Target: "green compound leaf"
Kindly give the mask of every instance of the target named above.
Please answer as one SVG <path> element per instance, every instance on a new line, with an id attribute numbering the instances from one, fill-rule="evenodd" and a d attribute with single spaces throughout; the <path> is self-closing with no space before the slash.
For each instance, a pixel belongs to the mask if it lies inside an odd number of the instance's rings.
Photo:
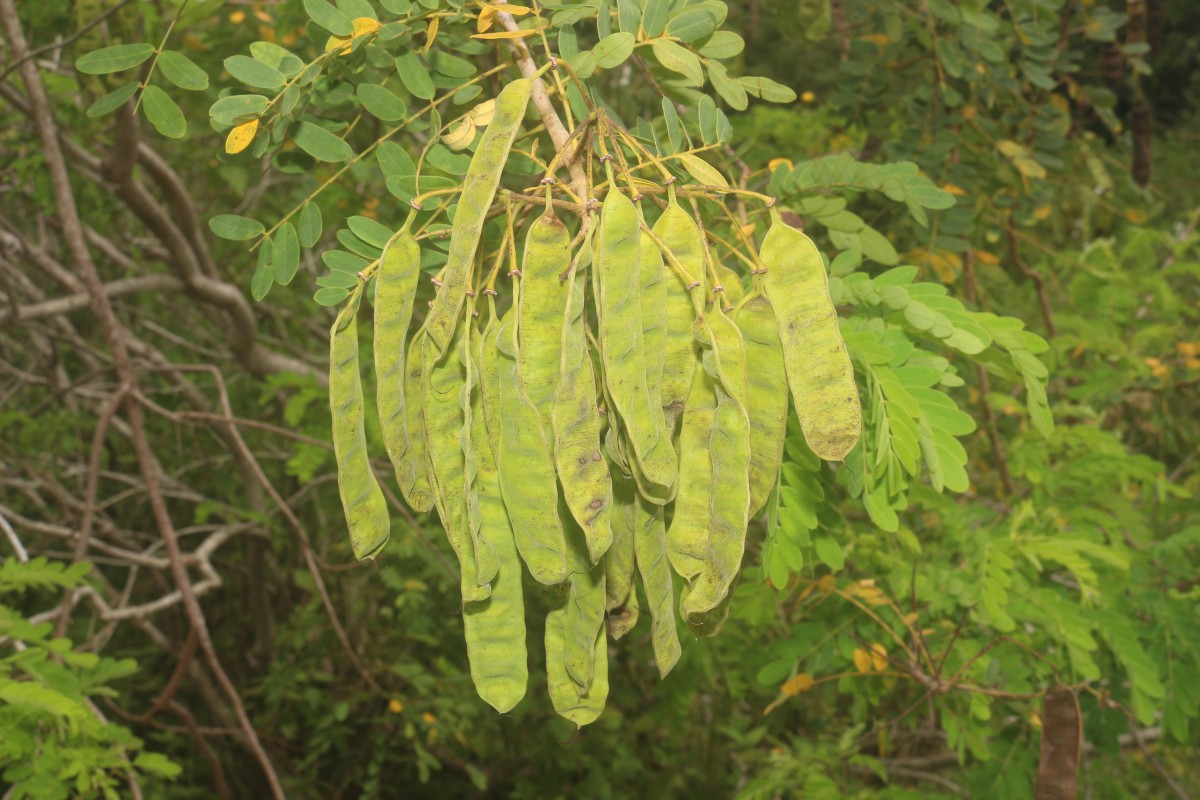
<path id="1" fill-rule="evenodd" d="M 77 59 L 75 66 L 77 71 L 92 75 L 108 74 L 126 70 L 145 62 L 154 52 L 154 47 L 147 43 L 136 43 L 134 44 L 116 45 L 88 53 Z"/>

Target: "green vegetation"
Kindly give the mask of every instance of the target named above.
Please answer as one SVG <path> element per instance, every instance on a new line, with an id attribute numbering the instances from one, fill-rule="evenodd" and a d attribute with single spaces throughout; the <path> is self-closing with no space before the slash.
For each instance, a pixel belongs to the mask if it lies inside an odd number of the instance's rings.
<path id="1" fill-rule="evenodd" d="M 501 5 L 455 0 L 340 0 L 0 3 L 0 510 L 0 793 L 5 797 L 999 797 L 1187 798 L 1200 793 L 1200 503 L 1200 193 L 1195 189 L 1199 19 L 1189 0 L 745 0 L 598 0 Z"/>

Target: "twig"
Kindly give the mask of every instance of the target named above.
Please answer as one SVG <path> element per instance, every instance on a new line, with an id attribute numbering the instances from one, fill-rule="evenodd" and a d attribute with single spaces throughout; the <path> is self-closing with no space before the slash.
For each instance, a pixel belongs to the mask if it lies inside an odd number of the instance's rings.
<path id="1" fill-rule="evenodd" d="M 1011 220 L 1005 223 L 1005 234 L 1010 259 L 1013 264 L 1021 273 L 1034 282 L 1047 331 L 1050 337 L 1057 337 L 1057 331 L 1044 281 L 1040 273 L 1027 265 L 1020 255 L 1015 229 L 1012 228 Z"/>
<path id="2" fill-rule="evenodd" d="M 3 529 L 8 539 L 12 545 L 18 562 L 25 563 L 29 561 L 28 553 L 15 531 L 1 513 L 0 516 L 0 529 Z"/>
<path id="3" fill-rule="evenodd" d="M 221 665 L 207 628 L 205 616 L 193 592 L 167 505 L 161 491 L 157 463 L 147 438 L 142 406 L 133 399 L 137 383 L 120 324 L 106 295 L 96 266 L 89 251 L 47 94 L 36 65 L 25 59 L 18 66 L 25 85 L 32 114 L 42 145 L 42 153 L 61 220 L 64 238 L 75 266 L 91 296 L 93 309 L 108 345 L 120 383 L 131 391 L 126 395 L 126 414 L 134 449 L 146 488 L 152 514 L 170 560 L 172 577 L 180 593 L 189 622 L 196 631 L 206 662 L 231 703 L 251 749 L 264 772 L 274 797 L 284 798 L 283 789 L 275 770 L 262 745 L 234 685 Z M 0 18 L 15 56 L 21 60 L 30 51 L 13 0 L 0 0 Z"/>

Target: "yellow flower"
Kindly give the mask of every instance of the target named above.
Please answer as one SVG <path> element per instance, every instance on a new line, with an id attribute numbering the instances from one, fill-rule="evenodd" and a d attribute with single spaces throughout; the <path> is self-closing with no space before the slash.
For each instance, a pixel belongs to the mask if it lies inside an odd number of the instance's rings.
<path id="1" fill-rule="evenodd" d="M 815 102 L 816 98 L 815 93 L 807 90 L 801 93 L 800 98 L 803 103 L 810 104 Z"/>
<path id="2" fill-rule="evenodd" d="M 398 714 L 403 712 L 404 708 L 403 702 L 398 699 L 394 698 L 388 701 L 388 710 L 392 713 Z"/>

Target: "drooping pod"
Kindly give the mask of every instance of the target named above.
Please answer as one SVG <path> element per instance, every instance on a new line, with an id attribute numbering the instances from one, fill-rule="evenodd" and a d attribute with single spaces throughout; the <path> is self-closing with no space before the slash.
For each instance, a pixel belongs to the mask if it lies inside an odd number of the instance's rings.
<path id="1" fill-rule="evenodd" d="M 596 637 L 603 629 L 606 609 L 606 576 L 604 566 L 592 563 L 582 531 L 567 516 L 565 524 L 568 552 L 568 560 L 571 572 L 563 631 L 564 641 L 564 661 L 568 673 L 583 691 L 589 690 L 594 678 Z"/>
<path id="2" fill-rule="evenodd" d="M 660 391 L 660 399 L 668 430 L 673 433 L 693 384 L 693 375 L 699 360 L 696 342 L 692 335 L 695 311 L 688 286 L 681 275 L 674 269 L 668 269 L 664 279 L 666 285 L 665 320 L 666 335 L 663 350 L 663 367 Z M 678 204 L 672 188 L 668 205 L 653 226 L 653 232 L 683 267 L 699 280 L 704 273 L 704 251 L 702 235 L 691 216 Z"/>
<path id="3" fill-rule="evenodd" d="M 618 474 L 613 474 L 614 504 L 612 519 L 613 541 L 603 560 L 606 584 L 606 611 L 618 613 L 609 617 L 609 631 L 617 639 L 631 628 L 637 617 L 636 593 L 633 588 L 633 577 L 635 569 L 635 552 L 634 529 L 636 522 L 636 490 L 630 480 Z M 627 627 L 617 626 L 614 630 L 614 623 L 623 615 L 627 621 L 632 611 L 632 618 Z"/>
<path id="4" fill-rule="evenodd" d="M 458 436 L 463 459 L 464 470 L 462 490 L 464 495 L 467 529 L 471 542 L 475 563 L 475 583 L 480 584 L 490 584 L 498 571 L 498 560 L 493 547 L 481 534 L 482 523 L 480 509 L 477 457 L 474 445 L 474 413 L 478 405 L 473 398 L 478 384 L 478 372 L 474 355 L 474 300 L 467 305 L 466 318 L 462 323 L 461 340 L 456 342 L 456 354 L 463 368 L 464 381 L 459 393 L 459 404 L 464 422 Z"/>
<path id="5" fill-rule="evenodd" d="M 414 475 L 413 483 L 408 492 L 404 494 L 405 499 L 414 510 L 425 514 L 434 508 L 434 498 L 423 415 L 424 360 L 423 356 L 424 328 L 414 335 L 407 348 L 410 355 L 406 360 L 401 390 L 404 394 L 405 422 L 408 433 L 408 448 L 404 457 L 405 462 L 411 461 Z M 405 488 L 402 482 L 401 491 Z"/>
<path id="6" fill-rule="evenodd" d="M 826 270 L 819 251 L 807 235 L 783 222 L 777 208 L 771 208 L 771 225 L 760 249 L 760 258 L 767 270 L 763 280 L 765 293 L 775 311 L 778 332 L 783 346 L 785 368 L 794 406 L 807 442 L 816 455 L 830 461 L 842 460 L 856 444 L 861 428 L 861 409 L 852 365 L 840 333 L 836 311 L 829 294 Z"/>
<path id="7" fill-rule="evenodd" d="M 640 256 L 640 284 L 641 316 L 646 373 L 646 381 L 651 407 L 662 412 L 662 385 L 664 370 L 664 355 L 667 344 L 668 295 L 667 272 L 662 254 L 657 244 L 648 232 L 642 231 L 639 238 Z"/>
<path id="8" fill-rule="evenodd" d="M 569 287 L 560 277 L 571 267 L 570 236 L 566 227 L 549 205 L 545 212 L 531 223 L 526 237 L 519 281 L 519 299 L 517 305 L 517 329 L 519 344 L 518 370 L 522 387 L 537 411 L 547 442 L 552 439 L 552 409 L 560 371 L 560 346 L 565 312 L 569 296 Z"/>
<path id="9" fill-rule="evenodd" d="M 479 695 L 501 713 L 511 710 L 525 695 L 528 681 L 528 673 L 522 580 L 522 567 L 510 521 L 502 499 L 494 452 L 488 437 L 482 403 L 482 390 L 474 394 L 471 432 L 476 465 L 476 480 L 480 525 L 479 535 L 493 550 L 498 566 L 491 584 L 491 594 L 486 600 L 466 604 L 463 610 L 466 644 L 472 678 Z"/>
<path id="10" fill-rule="evenodd" d="M 749 514 L 751 519 L 761 511 L 777 481 L 785 439 L 789 396 L 785 370 L 782 344 L 779 337 L 774 312 L 768 299 L 758 291 L 753 291 L 737 307 L 733 317 L 741 332 L 746 352 L 746 373 L 748 378 L 751 458 L 750 471 L 750 499 Z"/>
<path id="11" fill-rule="evenodd" d="M 407 227 L 390 242 L 381 259 L 376 279 L 374 352 L 377 386 L 377 405 L 385 447 L 393 466 L 401 492 L 408 504 L 418 511 L 428 511 L 433 503 L 425 473 L 423 440 L 413 445 L 413 438 L 423 439 L 423 426 L 412 424 L 413 410 L 419 415 L 419 408 L 409 410 L 410 395 L 405 386 L 408 368 L 406 342 L 420 270 L 420 249 Z M 414 360 L 419 374 L 421 358 L 418 351 Z"/>
<path id="12" fill-rule="evenodd" d="M 713 493 L 709 505 L 708 545 L 703 568 L 681 608 L 688 617 L 709 612 L 725 599 L 739 571 L 744 550 L 750 499 L 749 474 L 751 460 L 749 422 L 746 410 L 747 387 L 744 348 L 738 328 L 721 310 L 714 308 L 711 313 L 697 315 L 703 324 L 696 327 L 704 348 L 702 363 L 716 390 L 717 399 L 709 445 L 713 476 Z"/>
<path id="13" fill-rule="evenodd" d="M 386 543 L 390 534 L 390 522 L 385 499 L 371 468 L 365 440 L 363 400 L 360 374 L 357 323 L 357 312 L 362 290 L 360 285 L 337 316 L 330 332 L 330 407 L 332 418 L 332 436 L 338 472 L 339 492 L 346 518 L 353 552 L 358 560 L 375 557 Z"/>
<path id="14" fill-rule="evenodd" d="M 680 463 L 679 484 L 672 521 L 667 533 L 669 559 L 677 574 L 690 581 L 702 571 L 708 546 L 709 524 L 709 504 L 714 493 L 712 462 L 709 449 L 717 403 L 717 394 L 712 379 L 703 369 L 693 370 L 693 383 L 688 393 L 683 411 L 679 440 Z"/>
<path id="15" fill-rule="evenodd" d="M 596 382 L 588 347 L 585 307 L 585 279 L 579 274 L 587 249 L 586 244 L 579 263 L 570 269 L 566 286 L 568 298 L 561 324 L 559 379 L 552 408 L 555 462 L 566 505 L 585 537 L 591 562 L 598 562 L 612 542 L 611 519 L 613 495 L 608 463 L 600 452 L 600 418 L 596 401 Z"/>
<path id="16" fill-rule="evenodd" d="M 521 388 L 518 372 L 518 343 L 514 321 L 515 314 L 509 313 L 497 324 L 492 342 L 484 342 L 484 358 L 495 358 L 498 364 L 499 415 L 498 420 L 500 431 L 498 464 L 503 498 L 513 526 L 519 551 L 532 576 L 541 583 L 551 585 L 561 583 L 567 576 L 566 548 L 563 527 L 558 515 L 558 490 L 549 448 L 539 425 L 536 409 Z"/>
<path id="17" fill-rule="evenodd" d="M 636 561 L 652 619 L 651 640 L 657 667 L 662 678 L 669 673 L 682 654 L 676 627 L 672 578 L 667 552 L 663 509 L 638 498 L 638 505 L 635 511 L 634 539 Z"/>
<path id="18" fill-rule="evenodd" d="M 603 711 L 609 690 L 607 648 L 603 630 L 599 630 L 595 639 L 593 662 L 593 676 L 589 687 L 585 691 L 572 679 L 566 668 L 565 652 L 566 608 L 552 610 L 547 616 L 545 627 L 545 642 L 548 692 L 556 712 L 581 727 L 595 721 Z"/>
<path id="19" fill-rule="evenodd" d="M 646 364 L 642 331 L 640 287 L 641 215 L 631 200 L 615 189 L 606 196 L 601 212 L 594 259 L 598 277 L 597 305 L 600 310 L 600 345 L 606 385 L 626 432 L 644 482 L 642 488 L 649 498 L 660 505 L 674 498 L 676 486 L 676 456 L 661 412 L 651 406 L 646 379 Z"/>
<path id="20" fill-rule="evenodd" d="M 460 400 L 467 378 L 459 352 L 468 337 L 460 330 L 456 338 L 454 351 L 439 359 L 435 346 L 427 337 L 422 340 L 422 355 L 424 366 L 423 401 L 422 406 L 435 503 L 448 538 L 459 562 L 461 591 L 464 604 L 485 599 L 490 595 L 490 584 L 477 581 L 476 555 L 468 517 L 467 494 L 465 490 L 466 467 L 461 435 L 467 423 Z"/>
<path id="21" fill-rule="evenodd" d="M 427 337 L 434 349 L 434 354 L 440 358 L 447 350 L 464 302 L 468 277 L 473 263 L 487 213 L 493 201 L 505 163 L 528 104 L 532 82 L 523 78 L 512 81 L 497 96 L 494 116 L 483 135 L 466 174 L 452 229 L 447 262 L 442 277 L 442 284 L 426 321 Z"/>

